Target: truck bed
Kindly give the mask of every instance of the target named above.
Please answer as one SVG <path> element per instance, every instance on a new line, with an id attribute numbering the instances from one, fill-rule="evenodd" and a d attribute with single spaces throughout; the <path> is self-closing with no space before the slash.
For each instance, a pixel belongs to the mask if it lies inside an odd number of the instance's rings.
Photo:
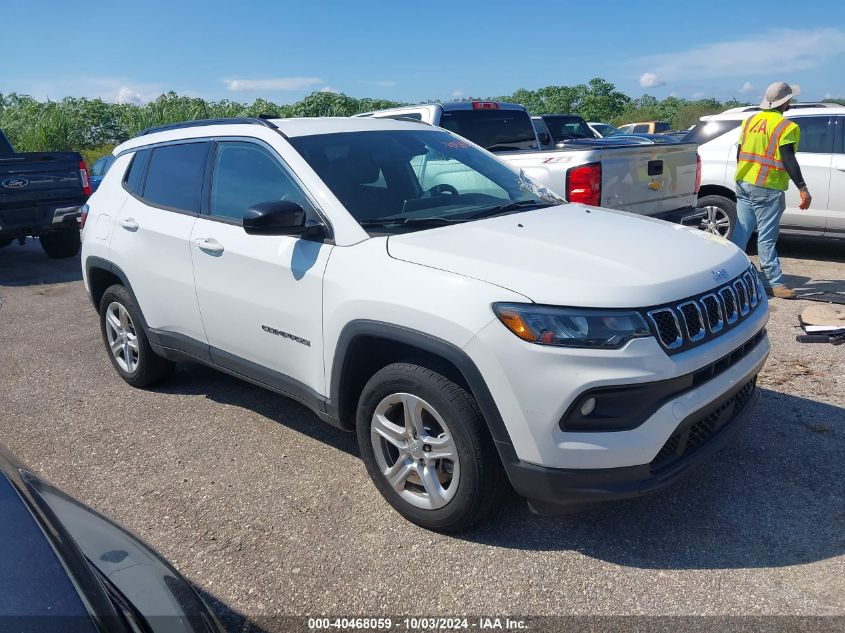
<path id="1" fill-rule="evenodd" d="M 542 151 L 503 152 L 496 155 L 561 196 L 566 196 L 566 172 L 573 167 L 600 162 L 602 169 L 602 189 L 601 206 L 653 216 L 694 205 L 697 164 L 697 145 L 690 143 L 677 143 L 654 145 L 611 143 L 598 139 L 581 141 L 576 145 L 561 149 Z"/>

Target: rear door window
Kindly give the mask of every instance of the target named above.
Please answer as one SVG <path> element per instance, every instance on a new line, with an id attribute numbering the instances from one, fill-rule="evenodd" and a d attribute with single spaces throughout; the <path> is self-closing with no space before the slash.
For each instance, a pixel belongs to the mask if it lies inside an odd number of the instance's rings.
<path id="1" fill-rule="evenodd" d="M 799 153 L 832 153 L 833 138 L 831 132 L 830 117 L 826 116 L 809 116 L 805 117 L 796 117 L 792 120 L 800 127 L 800 136 L 797 149 Z"/>
<path id="2" fill-rule="evenodd" d="M 197 142 L 159 147 L 152 150 L 143 191 L 144 200 L 154 205 L 168 209 L 193 213 L 199 213 L 201 206 L 201 198 L 203 182 L 210 142 Z"/>

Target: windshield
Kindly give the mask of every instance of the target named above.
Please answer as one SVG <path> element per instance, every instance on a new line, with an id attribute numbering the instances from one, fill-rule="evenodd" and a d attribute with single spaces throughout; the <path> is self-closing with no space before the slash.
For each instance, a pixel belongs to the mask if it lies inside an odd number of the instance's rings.
<path id="1" fill-rule="evenodd" d="M 613 134 L 618 129 L 609 124 L 593 124 L 592 127 L 599 132 L 602 136 L 606 137 Z"/>
<path id="2" fill-rule="evenodd" d="M 439 126 L 463 137 L 490 151 L 509 151 L 537 149 L 537 141 L 530 117 L 525 110 L 497 109 L 475 109 L 473 110 L 455 110 L 443 112 L 440 119 Z"/>
<path id="3" fill-rule="evenodd" d="M 437 130 L 380 130 L 376 131 L 326 134 L 290 138 L 290 142 L 359 223 L 366 228 L 378 228 L 376 232 L 404 230 L 473 219 L 478 217 L 556 204 L 563 201 L 541 186 L 466 142 L 446 132 Z"/>
<path id="4" fill-rule="evenodd" d="M 586 138 L 591 139 L 595 138 L 595 135 L 584 120 L 580 117 L 576 116 L 544 116 L 543 119 L 549 129 L 552 136 L 555 141 L 559 141 Z"/>

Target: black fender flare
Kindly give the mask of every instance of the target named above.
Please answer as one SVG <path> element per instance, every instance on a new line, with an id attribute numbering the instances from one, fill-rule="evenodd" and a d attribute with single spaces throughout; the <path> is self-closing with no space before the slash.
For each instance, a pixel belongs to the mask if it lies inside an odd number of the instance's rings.
<path id="1" fill-rule="evenodd" d="M 364 336 L 384 339 L 418 348 L 432 355 L 440 357 L 454 365 L 462 375 L 476 400 L 496 446 L 505 465 L 518 461 L 508 432 L 500 412 L 481 373 L 470 357 L 461 349 L 453 344 L 423 332 L 402 326 L 373 320 L 354 320 L 345 325 L 338 339 L 333 359 L 330 383 L 328 409 L 331 416 L 339 417 L 339 401 L 349 347 L 359 337 Z"/>
<path id="2" fill-rule="evenodd" d="M 90 285 L 91 272 L 96 269 L 104 270 L 118 277 L 131 296 L 133 301 L 138 308 L 143 327 L 147 330 L 149 330 L 141 307 L 127 276 L 120 267 L 108 260 L 95 256 L 90 256 L 86 258 L 84 265 L 87 277 Z M 89 290 L 89 297 L 94 306 L 95 310 L 99 311 L 100 307 L 95 301 Z"/>

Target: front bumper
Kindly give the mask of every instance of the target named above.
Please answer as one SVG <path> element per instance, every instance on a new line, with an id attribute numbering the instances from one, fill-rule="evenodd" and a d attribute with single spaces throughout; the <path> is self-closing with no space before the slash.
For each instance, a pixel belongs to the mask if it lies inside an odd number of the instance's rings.
<path id="1" fill-rule="evenodd" d="M 755 376 L 725 393 L 722 397 L 684 419 L 650 463 L 628 467 L 597 469 L 564 469 L 544 467 L 520 461 L 505 464 L 512 485 L 519 494 L 528 498 L 534 509 L 540 512 L 553 512 L 555 507 L 577 506 L 644 495 L 672 484 L 690 469 L 726 445 L 736 431 L 741 428 L 760 397 Z"/>

